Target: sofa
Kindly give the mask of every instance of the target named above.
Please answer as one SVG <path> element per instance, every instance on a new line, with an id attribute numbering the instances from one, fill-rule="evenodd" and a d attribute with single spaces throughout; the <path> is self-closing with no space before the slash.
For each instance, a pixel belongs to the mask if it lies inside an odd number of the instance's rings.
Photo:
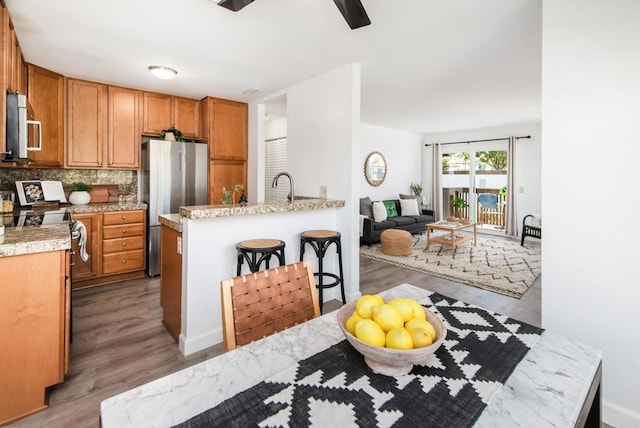
<path id="1" fill-rule="evenodd" d="M 411 195 L 400 195 L 400 199 L 380 201 L 371 201 L 369 197 L 360 198 L 360 220 L 361 228 L 360 245 L 368 245 L 380 242 L 380 236 L 383 231 L 389 229 L 399 229 L 407 231 L 413 234 L 425 232 L 427 224 L 435 221 L 433 211 L 431 210 L 421 209 L 416 198 Z M 381 205 L 385 207 L 386 215 L 380 215 Z M 376 215 L 374 215 L 374 208 L 377 210 Z M 402 207 L 406 208 L 404 213 Z"/>

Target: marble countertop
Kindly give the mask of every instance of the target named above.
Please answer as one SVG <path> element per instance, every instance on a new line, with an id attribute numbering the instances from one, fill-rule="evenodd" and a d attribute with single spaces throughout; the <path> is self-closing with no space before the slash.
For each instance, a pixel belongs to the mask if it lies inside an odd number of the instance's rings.
<path id="1" fill-rule="evenodd" d="M 296 362 L 322 351 L 344 339 L 334 311 L 310 321 L 265 338 L 105 400 L 101 404 L 101 422 L 103 427 L 168 427 L 182 422 L 215 406 L 226 399 L 284 370 Z M 600 351 L 545 331 L 534 347 L 530 350 L 480 416 L 475 426 L 493 428 L 497 426 L 574 426 L 602 359 Z M 397 296 L 410 297 L 420 301 L 432 293 L 408 284 L 404 284 L 382 293 L 385 299 Z"/>
<path id="2" fill-rule="evenodd" d="M 53 225 L 29 226 L 10 228 L 6 228 L 4 235 L 0 235 L 0 257 L 4 257 L 35 253 L 71 249 L 71 243 L 70 230 L 68 224 L 55 224 Z"/>
<path id="3" fill-rule="evenodd" d="M 192 219 L 238 216 L 280 213 L 295 211 L 313 210 L 327 208 L 336 208 L 345 206 L 345 200 L 310 198 L 303 197 L 292 202 L 275 202 L 255 204 L 245 204 L 196 206 L 180 207 L 179 213 L 181 217 Z"/>

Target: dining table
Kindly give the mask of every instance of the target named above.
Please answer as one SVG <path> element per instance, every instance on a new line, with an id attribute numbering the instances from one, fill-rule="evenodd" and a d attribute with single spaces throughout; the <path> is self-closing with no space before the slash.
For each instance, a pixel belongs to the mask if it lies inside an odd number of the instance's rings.
<path id="1" fill-rule="evenodd" d="M 601 379 L 602 353 L 598 349 L 508 317 L 410 284 L 403 284 L 379 293 L 386 301 L 395 297 L 413 298 L 441 318 L 447 329 L 447 336 L 439 349 L 405 375 L 387 376 L 373 372 L 358 352 L 346 341 L 334 311 L 106 399 L 101 403 L 100 420 L 102 427 L 292 426 L 334 427 L 359 426 L 403 426 L 546 427 L 599 427 L 601 419 Z"/>

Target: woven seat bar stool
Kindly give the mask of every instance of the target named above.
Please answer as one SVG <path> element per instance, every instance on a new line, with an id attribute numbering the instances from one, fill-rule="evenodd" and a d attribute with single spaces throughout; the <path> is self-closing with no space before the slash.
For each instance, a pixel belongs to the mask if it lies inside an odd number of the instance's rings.
<path id="1" fill-rule="evenodd" d="M 242 241 L 236 245 L 237 255 L 237 275 L 240 276 L 243 262 L 246 261 L 251 273 L 260 270 L 260 266 L 264 261 L 268 270 L 271 257 L 276 256 L 280 266 L 285 265 L 285 255 L 284 250 L 285 246 L 285 242 L 277 239 L 254 239 Z"/>
<path id="2" fill-rule="evenodd" d="M 318 263 L 318 271 L 313 274 L 318 278 L 316 285 L 319 292 L 319 302 L 321 314 L 323 303 L 323 290 L 329 288 L 340 286 L 341 290 L 342 304 L 346 304 L 344 285 L 341 245 L 341 235 L 339 232 L 330 230 L 309 230 L 300 233 L 300 261 L 303 261 L 304 254 L 306 245 L 309 244 L 313 249 L 317 257 Z M 338 258 L 339 270 L 339 274 L 324 272 L 323 261 L 328 248 L 333 244 L 336 246 L 336 251 Z M 327 284 L 324 281 L 324 277 L 329 277 L 335 280 Z"/>

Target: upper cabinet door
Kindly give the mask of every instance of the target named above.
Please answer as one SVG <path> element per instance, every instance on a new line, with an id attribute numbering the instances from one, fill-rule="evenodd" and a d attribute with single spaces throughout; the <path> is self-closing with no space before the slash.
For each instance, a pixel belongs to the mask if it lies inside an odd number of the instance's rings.
<path id="1" fill-rule="evenodd" d="M 28 63 L 28 100 L 33 109 L 34 119 L 42 123 L 42 139 L 43 143 L 41 151 L 31 151 L 28 156 L 34 160 L 33 165 L 40 166 L 61 167 L 64 162 L 64 76 Z"/>
<path id="2" fill-rule="evenodd" d="M 67 79 L 67 140 L 66 165 L 74 167 L 85 167 L 102 168 L 107 124 L 107 88 L 105 84 L 74 79 Z"/>
<path id="3" fill-rule="evenodd" d="M 173 97 L 169 95 L 156 93 L 144 92 L 143 95 L 143 134 L 152 135 L 159 135 L 164 129 L 168 129 L 174 125 L 173 110 Z"/>
<path id="4" fill-rule="evenodd" d="M 246 160 L 247 156 L 247 104 L 233 101 L 214 98 L 207 98 L 207 108 L 202 110 L 207 112 L 207 124 L 206 129 L 208 133 L 207 138 L 211 159 Z"/>
<path id="5" fill-rule="evenodd" d="M 182 132 L 185 138 L 190 139 L 200 139 L 200 109 L 198 100 L 179 97 L 174 97 L 175 121 L 174 119 L 175 128 Z"/>
<path id="6" fill-rule="evenodd" d="M 141 147 L 140 118 L 140 91 L 131 89 L 113 86 L 108 86 L 108 168 L 131 169 L 135 169 L 139 168 L 139 163 Z"/>

